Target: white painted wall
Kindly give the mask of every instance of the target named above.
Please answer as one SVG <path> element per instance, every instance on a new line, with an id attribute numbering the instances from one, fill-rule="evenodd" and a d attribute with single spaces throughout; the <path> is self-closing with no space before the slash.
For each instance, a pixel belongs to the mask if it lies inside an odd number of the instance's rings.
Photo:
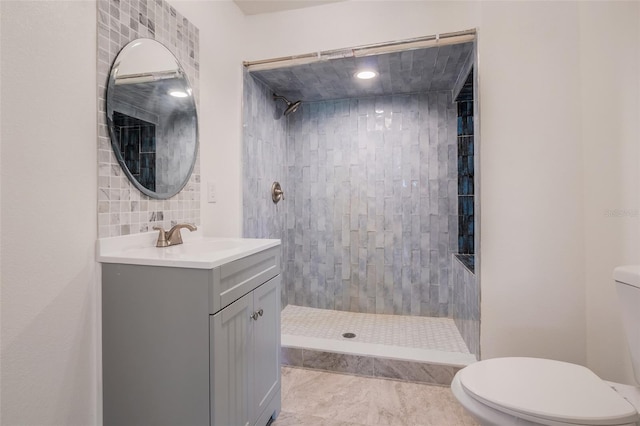
<path id="1" fill-rule="evenodd" d="M 482 259 L 482 351 L 485 358 L 509 355 L 543 356 L 582 363 L 586 362 L 585 296 L 582 164 L 581 160 L 578 37 L 578 4 L 550 2 L 377 2 L 360 1 L 333 4 L 316 8 L 248 17 L 250 40 L 247 51 L 248 59 L 259 59 L 392 40 L 479 27 L 481 117 Z"/>
<path id="2" fill-rule="evenodd" d="M 584 147 L 584 203 L 586 254 L 586 311 L 588 339 L 587 354 L 588 365 L 597 373 L 612 380 L 632 383 L 632 371 L 618 311 L 617 298 L 611 278 L 612 269 L 619 264 L 640 263 L 640 30 L 639 26 L 640 4 L 636 2 L 606 3 L 590 2 L 582 4 L 580 9 L 581 25 L 580 61 L 582 132 Z"/>
<path id="3" fill-rule="evenodd" d="M 91 425 L 101 423 L 101 385 L 99 269 L 95 262 L 97 161 L 96 154 L 96 3 L 58 0 L 54 2 L 28 1 L 1 1 L 2 33 L 1 101 L 2 119 L 1 265 L 2 279 L 1 308 L 2 385 L 0 422 L 4 425 L 37 424 Z M 191 2 L 174 1 L 173 5 L 200 28 L 200 72 L 201 78 L 200 135 L 203 183 L 213 179 L 218 185 L 218 203 L 203 204 L 202 223 L 210 235 L 241 235 L 240 135 L 241 131 L 242 56 L 244 16 L 231 1 Z"/>
<path id="4" fill-rule="evenodd" d="M 578 4 L 562 2 L 507 2 L 503 3 L 483 3 L 480 34 L 481 145 L 480 149 L 482 254 L 481 293 L 481 352 L 485 358 L 509 355 L 540 356 L 585 364 L 586 332 L 585 321 L 582 153 L 580 134 L 578 31 Z"/>
<path id="5" fill-rule="evenodd" d="M 480 9 L 480 2 L 420 1 L 403 1 L 399 0 L 383 1 L 356 0 L 342 2 L 310 8 L 270 14 L 247 16 L 249 37 L 245 50 L 246 60 L 255 60 L 335 49 L 416 37 L 473 28 L 477 26 Z"/>
<path id="6" fill-rule="evenodd" d="M 97 299 L 95 254 L 97 161 L 96 146 L 96 10 L 93 2 L 1 1 L 0 5 L 2 50 L 1 55 L 1 138 L 2 142 L 1 243 L 2 248 L 1 305 L 1 424 L 6 425 L 87 425 L 96 423 L 98 382 L 96 361 Z"/>
<path id="7" fill-rule="evenodd" d="M 245 17 L 232 0 L 218 0 L 216 1 L 172 1 L 172 5 L 200 29 L 200 92 L 199 129 L 201 164 L 201 223 L 206 234 L 210 236 L 241 236 L 242 230 L 241 132 L 242 70 L 243 52 L 246 46 L 245 33 Z M 217 190 L 217 203 L 207 203 L 207 182 L 215 182 Z"/>

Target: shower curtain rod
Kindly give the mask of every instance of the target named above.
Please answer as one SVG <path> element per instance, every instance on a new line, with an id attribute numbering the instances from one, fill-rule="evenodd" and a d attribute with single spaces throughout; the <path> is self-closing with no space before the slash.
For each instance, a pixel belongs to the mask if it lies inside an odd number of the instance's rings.
<path id="1" fill-rule="evenodd" d="M 342 58 L 356 57 L 362 57 L 406 50 L 410 50 L 429 47 L 449 45 L 473 41 L 476 35 L 476 29 L 471 29 L 462 31 L 415 38 L 397 41 L 365 45 L 352 48 L 321 51 L 314 53 L 254 61 L 244 61 L 243 64 L 249 71 L 258 71 L 300 65 L 308 64 L 316 62 Z"/>

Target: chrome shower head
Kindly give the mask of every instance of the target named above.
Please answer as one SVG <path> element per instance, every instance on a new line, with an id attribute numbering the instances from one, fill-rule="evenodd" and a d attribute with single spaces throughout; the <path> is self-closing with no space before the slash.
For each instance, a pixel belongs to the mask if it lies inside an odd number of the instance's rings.
<path id="1" fill-rule="evenodd" d="M 284 116 L 286 116 L 297 111 L 297 110 L 301 104 L 301 103 L 300 99 L 292 104 L 290 104 L 284 112 Z"/>
<path id="2" fill-rule="evenodd" d="M 283 96 L 277 95 L 278 94 L 273 94 L 273 98 L 274 100 L 281 99 L 287 104 L 287 107 L 282 115 L 287 116 L 294 112 L 298 109 L 301 104 L 301 100 L 294 102 L 293 103 L 289 101 Z"/>

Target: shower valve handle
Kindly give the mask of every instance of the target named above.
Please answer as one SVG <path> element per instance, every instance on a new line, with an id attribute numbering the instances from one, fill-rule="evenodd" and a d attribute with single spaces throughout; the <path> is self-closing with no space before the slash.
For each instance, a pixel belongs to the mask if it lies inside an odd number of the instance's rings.
<path id="1" fill-rule="evenodd" d="M 280 200 L 284 200 L 284 192 L 281 188 L 279 182 L 273 182 L 271 189 L 272 201 L 277 204 Z"/>

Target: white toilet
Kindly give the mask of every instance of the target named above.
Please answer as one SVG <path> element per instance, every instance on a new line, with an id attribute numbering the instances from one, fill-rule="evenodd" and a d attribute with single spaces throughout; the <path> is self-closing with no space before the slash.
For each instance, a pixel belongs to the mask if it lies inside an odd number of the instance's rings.
<path id="1" fill-rule="evenodd" d="M 463 407 L 483 425 L 547 425 L 551 426 L 594 425 L 640 426 L 640 387 L 605 382 L 588 369 L 578 365 L 546 359 L 513 357 L 489 359 L 472 364 L 459 371 L 453 379 L 451 390 Z M 622 317 L 629 343 L 636 380 L 640 383 L 640 266 L 626 266 L 615 268 L 614 277 L 620 302 Z"/>

